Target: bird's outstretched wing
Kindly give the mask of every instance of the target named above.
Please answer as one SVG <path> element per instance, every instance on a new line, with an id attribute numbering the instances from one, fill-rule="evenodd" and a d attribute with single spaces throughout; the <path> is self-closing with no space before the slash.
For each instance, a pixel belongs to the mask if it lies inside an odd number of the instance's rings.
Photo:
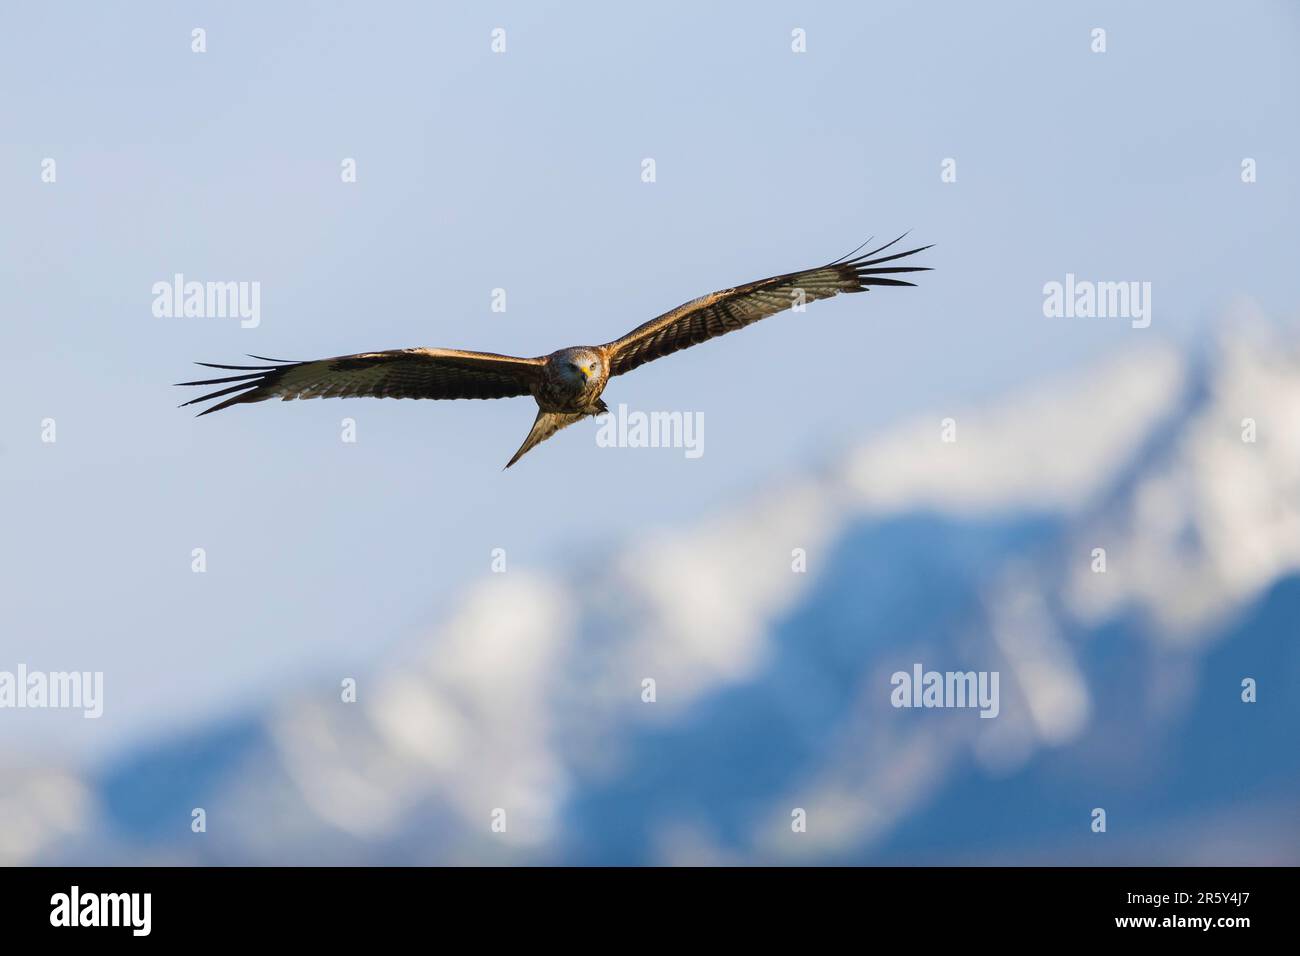
<path id="1" fill-rule="evenodd" d="M 862 292 L 873 286 L 914 286 L 912 282 L 890 277 L 895 274 L 928 271 L 927 267 L 882 265 L 931 248 L 925 246 L 885 256 L 878 255 L 905 237 L 901 237 L 856 258 L 847 257 L 824 266 L 769 278 L 712 293 L 682 305 L 642 325 L 620 338 L 603 346 L 607 351 L 611 376 L 623 374 L 645 363 L 745 326 L 803 303 L 828 298 L 843 292 Z"/>
<path id="2" fill-rule="evenodd" d="M 541 377 L 543 358 L 522 358 L 496 354 L 432 348 L 419 348 L 356 354 L 306 362 L 286 362 L 254 356 L 250 357 L 273 364 L 262 366 L 242 366 L 196 363 L 204 366 L 241 373 L 226 377 L 179 383 L 186 386 L 219 385 L 228 386 L 189 401 L 182 406 L 236 394 L 202 411 L 200 416 L 237 404 L 279 398 L 284 400 L 332 397 L 361 397 L 439 399 L 491 399 L 531 394 Z"/>

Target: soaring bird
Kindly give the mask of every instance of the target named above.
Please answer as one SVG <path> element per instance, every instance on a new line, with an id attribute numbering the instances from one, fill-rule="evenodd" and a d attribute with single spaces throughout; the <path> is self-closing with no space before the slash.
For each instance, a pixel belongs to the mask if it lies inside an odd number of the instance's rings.
<path id="1" fill-rule="evenodd" d="M 643 364 L 803 304 L 845 293 L 863 292 L 874 286 L 915 286 L 894 274 L 928 271 L 928 267 L 884 265 L 932 248 L 925 246 L 881 256 L 903 236 L 859 256 L 861 247 L 827 265 L 759 280 L 696 298 L 603 345 L 566 347 L 545 356 L 529 358 L 442 348 L 414 348 L 371 352 L 296 363 L 250 355 L 269 365 L 251 366 L 196 363 L 202 366 L 241 373 L 226 377 L 179 383 L 186 386 L 223 385 L 228 386 L 185 403 L 180 407 L 238 393 L 200 412 L 200 416 L 235 405 L 279 398 L 283 400 L 337 397 L 444 399 L 488 399 L 532 395 L 538 406 L 537 416 L 525 440 L 505 467 L 509 468 L 536 445 L 583 418 L 608 411 L 601 395 L 610 378 L 630 371 Z"/>

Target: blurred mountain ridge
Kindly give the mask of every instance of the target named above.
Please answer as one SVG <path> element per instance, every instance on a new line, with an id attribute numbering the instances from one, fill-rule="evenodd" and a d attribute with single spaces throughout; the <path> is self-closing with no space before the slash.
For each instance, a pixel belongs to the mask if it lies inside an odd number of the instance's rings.
<path id="1" fill-rule="evenodd" d="M 1300 352 L 1293 338 L 1232 329 L 1207 359 L 1156 346 L 1122 355 L 1085 373 L 976 407 L 917 418 L 866 441 L 829 467 L 783 480 L 697 526 L 625 543 L 600 562 L 487 576 L 423 639 L 358 680 L 358 702 L 342 703 L 337 688 L 312 686 L 203 732 L 159 743 L 99 773 L 19 767 L 0 783 L 0 862 L 81 863 L 981 863 L 1293 863 L 1300 862 L 1298 717 L 1300 602 Z M 999 671 L 1000 716 L 986 721 L 970 710 L 893 709 L 889 674 L 920 662 L 928 669 Z M 205 808 L 208 832 L 190 832 L 192 808 Z M 1258 703 L 1241 702 L 1241 681 L 1258 681 Z M 1106 809 L 1107 833 L 1090 832 L 1091 811 Z M 807 832 L 791 830 L 794 810 L 806 812 Z M 505 810 L 506 832 L 492 832 L 494 810 Z"/>

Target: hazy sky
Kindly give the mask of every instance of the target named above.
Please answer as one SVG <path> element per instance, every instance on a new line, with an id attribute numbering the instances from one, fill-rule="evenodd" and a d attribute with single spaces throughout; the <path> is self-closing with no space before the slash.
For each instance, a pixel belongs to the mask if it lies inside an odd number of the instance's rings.
<path id="1" fill-rule="evenodd" d="M 967 401 L 1165 337 L 1195 344 L 1234 297 L 1248 294 L 1273 314 L 1297 310 L 1300 16 L 1293 4 L 656 3 L 619 9 L 575 4 L 84 4 L 27 4 L 5 10 L 0 40 L 0 293 L 4 298 L 0 456 L 6 531 L 0 541 L 0 669 L 104 670 L 105 716 L 9 713 L 0 724 L 0 754 L 100 757 L 283 687 L 364 667 L 381 648 L 429 628 L 503 547 L 512 568 L 544 567 L 694 518 L 776 476 L 806 469 L 907 411 L 959 414 Z M 674 305 L 717 288 L 834 259 L 872 234 L 889 239 L 906 229 L 933 248 L 918 288 L 840 297 L 648 366 L 607 388 L 610 405 L 704 413 L 705 451 L 597 448 L 592 422 L 569 429 L 502 473 L 535 414 L 528 399 L 460 403 L 328 401 L 243 407 L 196 421 L 170 383 L 194 377 L 191 360 L 238 362 L 245 352 L 299 359 L 422 344 L 533 354 L 610 339 Z M 1045 319 L 1042 286 L 1071 272 L 1082 278 L 1152 283 L 1153 323 L 1140 331 L 1123 319 Z M 261 324 L 245 330 L 234 318 L 155 318 L 151 286 L 179 272 L 192 279 L 260 282 Z M 206 548 L 207 573 L 191 573 L 191 550 Z M 342 418 L 356 419 L 357 442 L 340 441 Z M 492 289 L 507 290 L 507 312 L 490 311 Z M 206 29 L 207 52 L 191 52 L 192 28 Z M 1244 157 L 1257 161 L 1257 183 L 1240 181 Z M 792 29 L 806 30 L 807 53 L 791 52 Z M 343 159 L 356 159 L 358 182 L 341 182 Z M 1091 52 L 1093 27 L 1106 29 L 1106 53 Z M 506 53 L 489 48 L 495 27 L 506 29 Z M 956 159 L 957 182 L 940 181 L 946 158 Z M 45 418 L 56 420 L 57 442 L 41 442 Z M 643 159 L 656 160 L 656 182 L 641 181 Z M 55 159 L 56 182 L 41 182 L 44 159 Z"/>

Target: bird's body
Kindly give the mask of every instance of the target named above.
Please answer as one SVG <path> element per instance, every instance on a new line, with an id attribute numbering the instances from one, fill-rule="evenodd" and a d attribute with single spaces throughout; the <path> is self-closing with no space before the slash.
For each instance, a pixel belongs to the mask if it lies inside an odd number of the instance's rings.
<path id="1" fill-rule="evenodd" d="M 200 412 L 200 416 L 240 403 L 322 397 L 463 398 L 485 399 L 532 395 L 539 410 L 530 434 L 505 467 L 509 468 L 532 447 L 576 421 L 608 411 L 601 396 L 611 377 L 626 373 L 644 363 L 752 323 L 770 315 L 843 292 L 861 292 L 874 285 L 913 286 L 888 274 L 926 271 L 924 267 L 880 265 L 930 248 L 924 247 L 873 259 L 892 242 L 855 259 L 845 258 L 821 267 L 762 280 L 697 298 L 642 325 L 617 340 L 602 345 L 569 347 L 535 358 L 437 348 L 417 348 L 365 353 L 307 362 L 278 362 L 264 366 L 203 365 L 242 373 L 222 378 L 181 383 L 185 385 L 229 385 L 185 404 L 236 394 Z"/>
<path id="2" fill-rule="evenodd" d="M 533 393 L 539 408 L 534 424 L 524 442 L 505 467 L 509 468 L 533 447 L 561 429 L 586 417 L 604 413 L 608 410 L 600 396 L 609 379 L 609 366 L 605 352 L 599 347 L 572 347 L 559 350 L 546 357 L 543 365 L 541 382 Z"/>
<path id="3" fill-rule="evenodd" d="M 595 415 L 604 409 L 599 397 L 609 380 L 609 370 L 607 358 L 602 348 L 581 346 L 562 349 L 547 356 L 544 363 L 542 381 L 534 395 L 541 410 L 555 412 L 575 412 Z"/>

